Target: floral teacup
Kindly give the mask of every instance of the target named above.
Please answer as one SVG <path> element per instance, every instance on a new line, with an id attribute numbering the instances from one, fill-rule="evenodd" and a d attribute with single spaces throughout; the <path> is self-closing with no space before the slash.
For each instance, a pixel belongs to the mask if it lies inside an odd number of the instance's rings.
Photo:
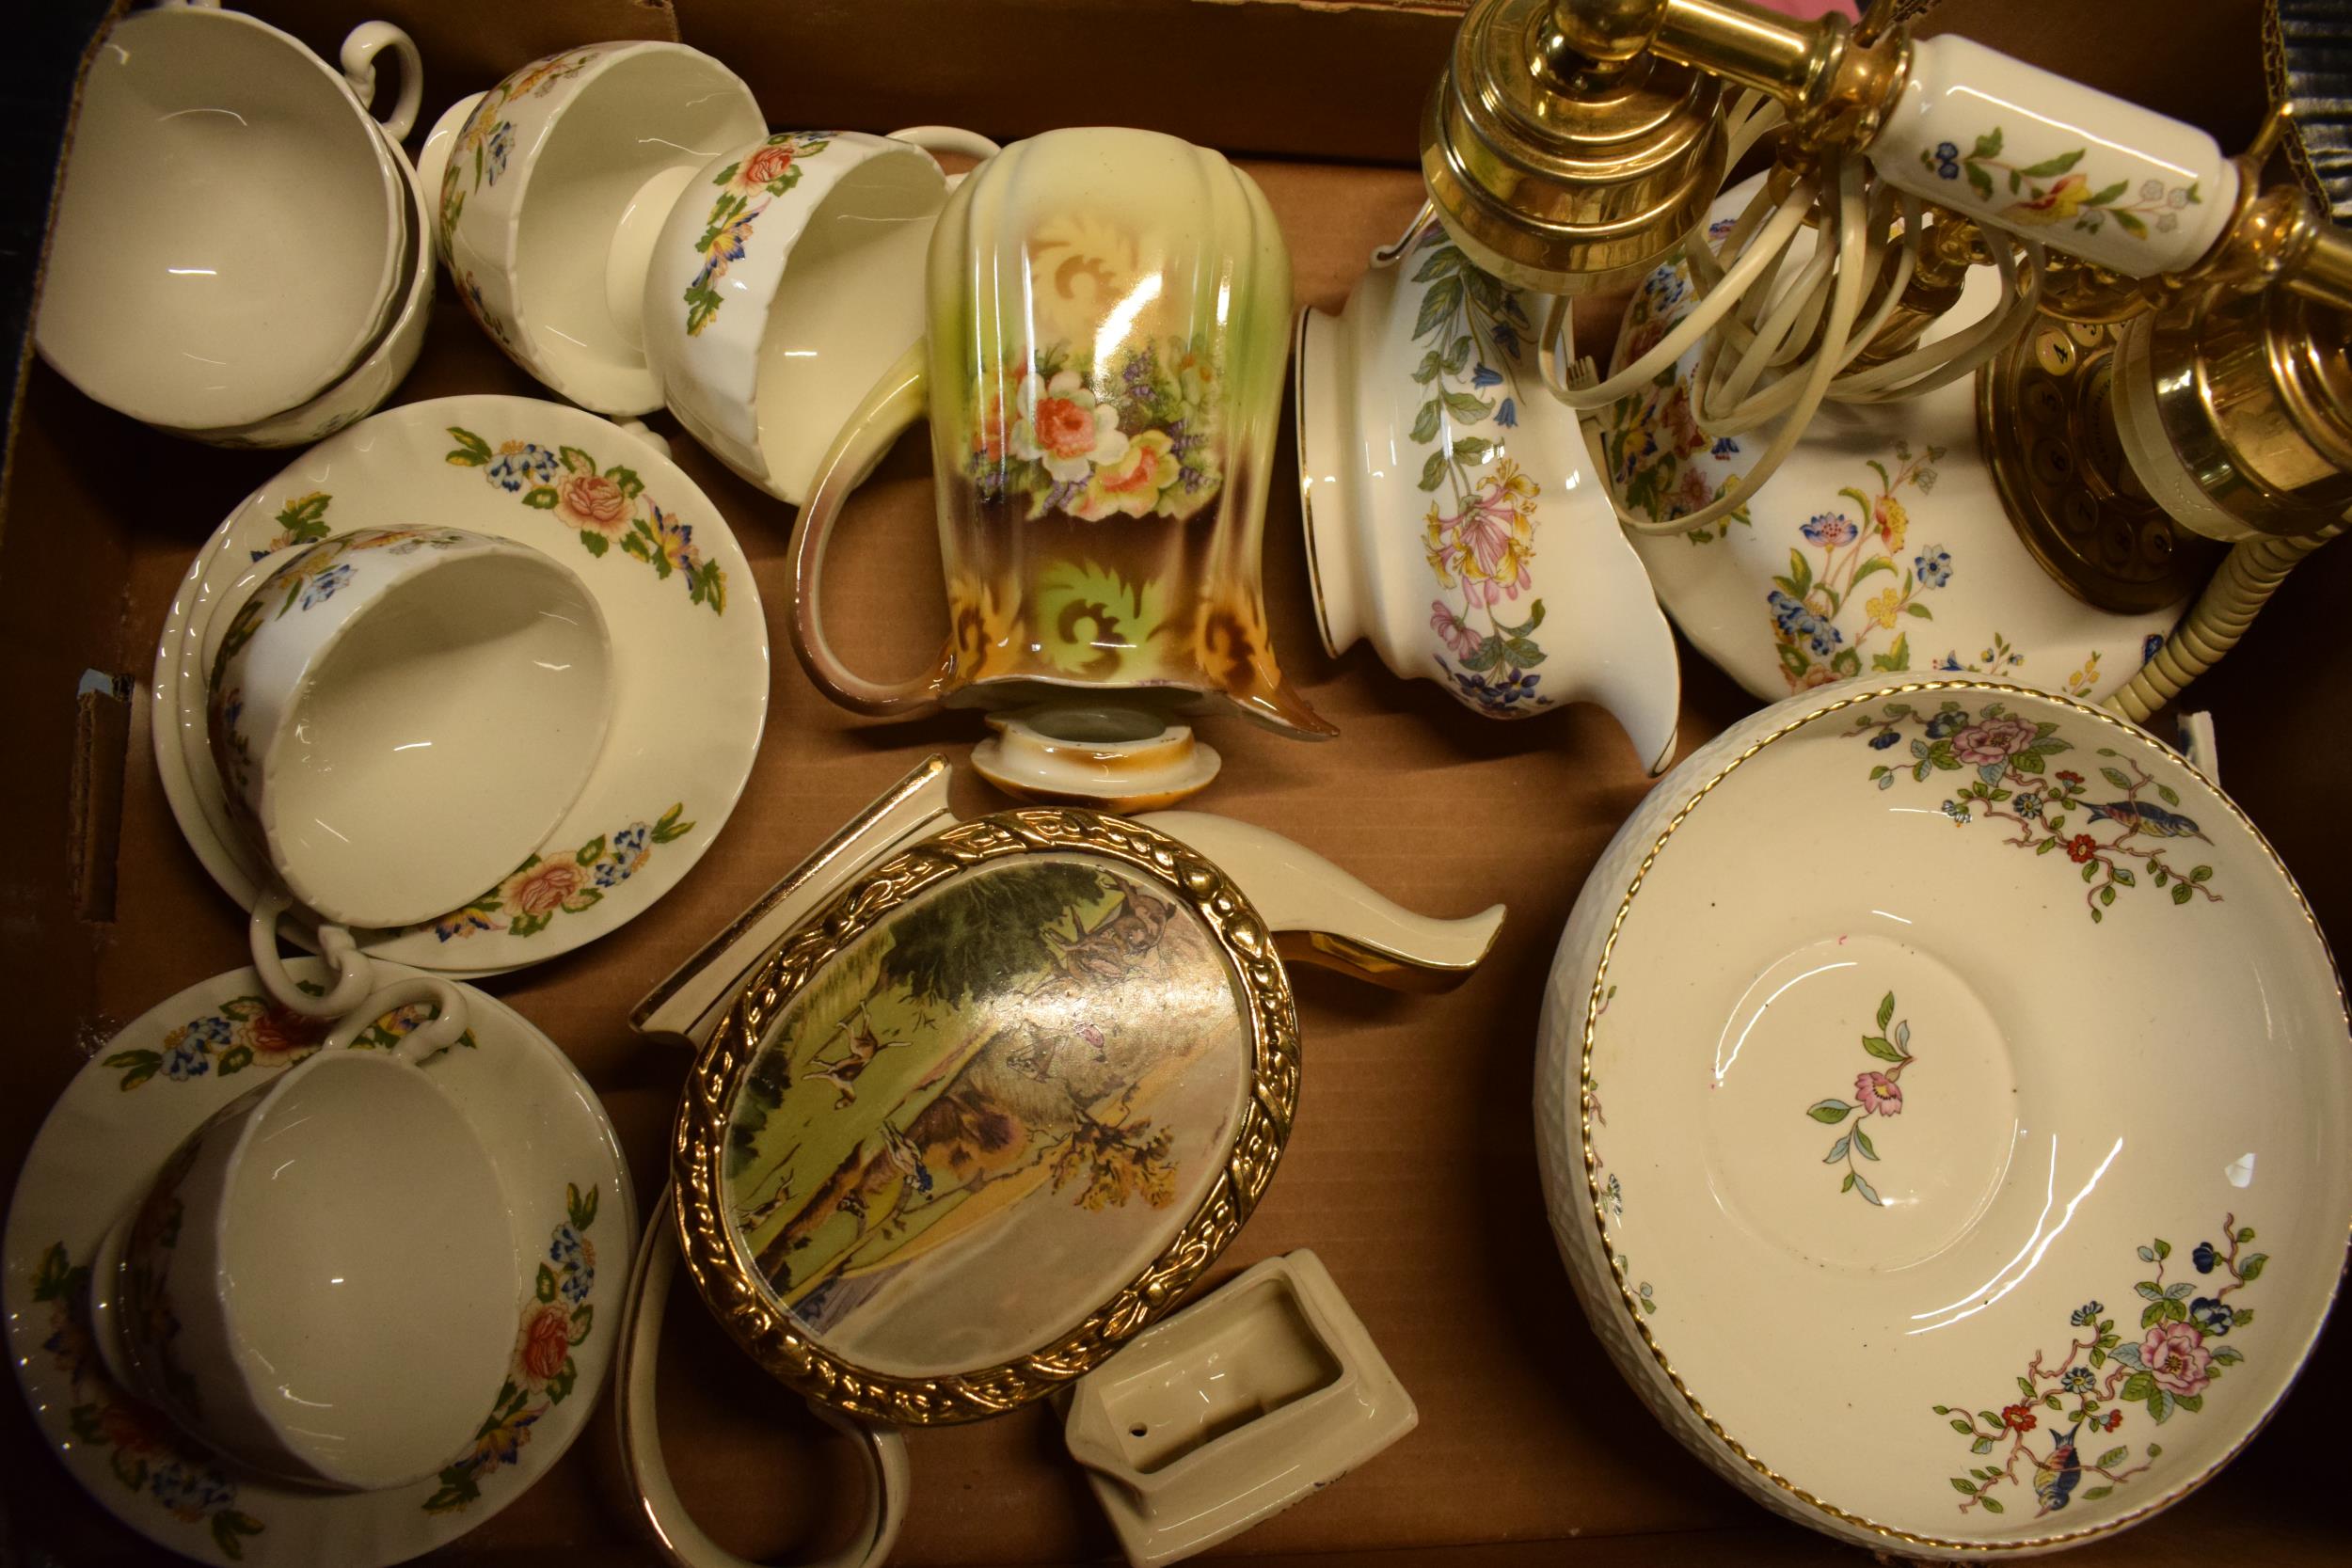
<path id="1" fill-rule="evenodd" d="M 1155 132 L 1089 128 L 1052 132 L 1005 149 L 951 195 L 930 243 L 927 344 L 911 349 L 867 397 L 826 458 L 797 529 L 795 646 L 808 673 L 832 700 L 862 713 L 900 715 L 945 704 L 1045 707 L 1020 721 L 1054 736 L 1052 705 L 1078 696 L 1098 715 L 1107 690 L 1139 712 L 1133 734 L 1165 749 L 1164 709 L 1217 701 L 1294 734 L 1332 733 L 1282 679 L 1269 641 L 1258 572 L 1290 303 L 1289 254 L 1262 192 L 1219 155 Z M 942 549 L 953 629 L 935 668 L 909 681 L 880 683 L 850 672 L 829 645 L 821 598 L 821 563 L 848 491 L 927 406 L 931 418 Z M 1199 787 L 1198 756 L 1180 747 L 1162 778 L 1130 777 L 1123 787 L 1163 800 L 1178 779 Z"/>
<path id="2" fill-rule="evenodd" d="M 372 996 L 310 1055 L 218 1110 L 181 1144 L 102 1245 L 92 1274 L 92 1319 L 108 1372 L 207 1447 L 273 1478 L 351 1492 L 402 1486 L 432 1475 L 466 1449 L 513 1351 L 520 1266 L 500 1194 L 497 1170 L 465 1115 L 436 1082 L 426 1059 L 459 1038 L 466 1013 L 460 994 L 448 981 L 404 980 Z M 386 1053 L 351 1044 L 389 1010 L 430 1002 L 438 1014 Z"/>
<path id="3" fill-rule="evenodd" d="M 301 1013 L 341 1013 L 367 988 L 365 967 L 340 935 L 323 950 L 344 970 L 342 982 L 324 1000 L 301 993 L 276 960 L 275 922 L 290 896 L 336 927 L 398 927 L 459 907 L 529 858 L 578 797 L 599 756 L 613 693 L 609 638 L 599 608 L 569 567 L 528 546 L 455 530 L 392 529 L 339 534 L 294 553 L 268 575 L 229 620 L 215 657 L 208 715 L 211 746 L 233 817 L 264 856 L 284 892 L 266 890 L 256 906 L 255 959 L 274 995 Z"/>
<path id="4" fill-rule="evenodd" d="M 739 476 L 782 499 L 800 505 L 848 407 L 923 329 L 924 257 L 949 183 L 926 150 L 993 155 L 996 146 L 969 133 L 922 126 L 883 137 L 854 132 L 783 131 L 711 160 L 673 207 L 645 269 L 642 341 L 669 408 L 691 434 Z"/>
<path id="5" fill-rule="evenodd" d="M 766 134 L 751 89 L 711 56 L 673 42 L 615 42 L 586 45 L 530 62 L 486 91 L 461 100 L 443 115 L 427 138 L 419 166 L 428 191 L 438 192 L 436 229 L 439 253 L 469 310 L 516 363 L 560 394 L 599 413 L 638 416 L 660 406 L 660 389 L 644 353 L 638 312 L 647 260 L 673 204 L 708 160 Z"/>

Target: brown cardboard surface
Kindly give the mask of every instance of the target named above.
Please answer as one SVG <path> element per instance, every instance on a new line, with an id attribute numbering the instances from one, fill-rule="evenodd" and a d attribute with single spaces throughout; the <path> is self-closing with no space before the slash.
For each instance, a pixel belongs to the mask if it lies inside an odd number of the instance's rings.
<path id="1" fill-rule="evenodd" d="M 1298 1126 L 1279 1175 L 1216 1278 L 1278 1250 L 1316 1249 L 1421 1409 L 1420 1429 L 1349 1480 L 1234 1542 L 1227 1551 L 1325 1565 L 1803 1561 L 1850 1555 L 1762 1515 L 1666 1438 L 1593 1343 L 1551 1247 L 1537 1192 L 1529 1106 L 1534 1019 L 1552 948 L 1585 871 L 1646 785 L 1621 733 L 1592 708 L 1507 727 L 1472 719 L 1430 685 L 1395 680 L 1365 650 L 1326 658 L 1311 623 L 1294 491 L 1275 484 L 1264 568 L 1276 647 L 1340 739 L 1308 744 L 1226 721 L 1204 725 L 1227 769 L 1201 805 L 1284 832 L 1417 909 L 1456 915 L 1502 898 L 1513 910 L 1492 960 L 1452 996 L 1397 999 L 1309 971 L 1296 975 L 1307 1062 Z M 243 922 L 181 842 L 153 773 L 142 691 L 123 780 L 116 919 L 77 921 L 70 889 L 74 683 L 86 666 L 145 677 L 172 588 L 209 530 L 283 458 L 184 446 L 92 407 L 43 370 L 28 388 L 0 551 L 0 674 L 14 696 L 15 764 L 0 769 L 13 851 L 0 863 L 6 982 L 19 1007 L 0 1096 L 0 1201 L 54 1094 L 115 1026 L 182 987 L 243 962 Z M 571 1053 L 613 1114 L 648 1202 L 685 1060 L 635 1040 L 624 1021 L 633 1001 L 864 803 L 934 749 L 959 763 L 954 797 L 967 815 L 1003 803 L 961 763 L 979 726 L 972 714 L 876 725 L 830 707 L 804 680 L 785 641 L 789 510 L 743 485 L 681 435 L 675 454 L 727 516 L 752 560 L 771 628 L 773 673 L 767 735 L 750 787 L 714 850 L 663 904 L 596 945 L 487 985 Z M 998 110 L 1006 76 L 977 73 L 967 51 L 1048 12 L 1136 45 L 1159 27 L 1207 52 L 1252 37 L 1295 46 L 1320 13 L 1153 0 L 1124 8 L 1070 0 L 949 0 L 918 7 L 769 7 L 680 0 L 680 31 L 751 73 L 778 123 L 799 123 L 796 80 L 841 94 L 857 81 L 848 33 L 911 62 L 891 98 L 834 99 L 858 125 L 970 118 L 991 131 L 1101 118 L 1166 125 L 1219 143 L 1216 115 L 1162 90 Z M 2352 662 L 2325 610 L 2352 585 L 2352 552 L 2324 551 L 2197 700 L 2219 713 L 2225 770 L 2338 933 L 2352 933 L 2345 832 L 2325 765 L 2352 719 Z M 823 1544 L 850 1474 L 793 1400 L 737 1353 L 680 1288 L 667 1341 L 661 1425 L 683 1496 L 723 1544 L 770 1560 Z M 978 1426 L 912 1433 L 914 1499 L 897 1560 L 909 1564 L 1085 1560 L 1113 1544 L 1042 1406 Z M 2154 1527 L 2080 1553 L 2083 1562 L 2341 1561 L 2344 1529 L 2322 1475 L 2348 1355 L 2338 1334 L 2272 1428 L 2222 1481 Z M 829 583 L 845 653 L 879 673 L 917 667 L 945 629 L 921 438 L 905 441 L 847 518 Z M 1372 247 L 1394 236 L 1421 199 L 1409 169 L 1253 163 L 1293 247 L 1300 303 L 1337 308 Z M 551 1475 L 444 1555 L 475 1562 L 643 1562 L 603 1458 L 602 1419 Z M 430 112 L 529 55 L 590 37 L 664 29 L 667 11 L 609 0 L 513 5 L 484 42 L 450 7 L 386 7 L 426 43 Z M 0 1396 L 0 1471 L 17 1531 L 69 1563 L 142 1560 L 153 1555 L 66 1480 L 12 1396 Z M 534 393 L 445 294 L 404 402 L 463 391 Z M 1685 749 L 1753 705 L 1686 650 Z M 278 1 L 315 43 L 376 8 L 360 0 Z M 1379 54 L 1397 18 L 1358 12 L 1359 48 Z M 845 53 L 784 48 L 792 26 Z M 1311 101 L 1330 107 L 1352 95 L 1325 84 Z M 1237 94 L 1264 81 L 1235 65 Z"/>

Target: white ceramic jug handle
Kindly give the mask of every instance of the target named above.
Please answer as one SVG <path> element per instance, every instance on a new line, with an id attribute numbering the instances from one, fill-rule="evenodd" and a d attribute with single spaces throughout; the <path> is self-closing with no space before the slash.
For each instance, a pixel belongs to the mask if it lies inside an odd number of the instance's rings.
<path id="1" fill-rule="evenodd" d="M 389 48 L 396 57 L 400 72 L 399 89 L 391 112 L 378 120 L 384 132 L 393 142 L 404 142 L 416 123 L 421 102 L 422 80 L 421 55 L 413 40 L 403 29 L 389 23 L 373 20 L 355 28 L 346 38 L 341 50 L 341 62 L 347 80 L 362 106 L 372 109 L 376 88 L 375 56 Z"/>
<path id="2" fill-rule="evenodd" d="M 878 682 L 852 673 L 834 651 L 824 630 L 821 609 L 822 572 L 834 527 L 850 492 L 875 467 L 898 436 L 924 416 L 928 404 L 925 365 L 926 342 L 918 340 L 888 369 L 845 422 L 841 433 L 818 466 L 817 480 L 796 519 L 791 548 L 794 565 L 792 638 L 796 654 L 808 676 L 829 699 L 853 711 L 873 716 L 909 715 L 936 705 L 953 670 L 946 656 L 931 670 L 898 682 Z"/>
<path id="3" fill-rule="evenodd" d="M 917 125 L 886 133 L 889 138 L 908 142 L 934 154 L 950 153 L 985 161 L 1002 150 L 998 143 L 978 134 L 954 127 L 935 125 Z"/>
<path id="4" fill-rule="evenodd" d="M 325 994 L 313 995 L 301 990 L 287 971 L 278 952 L 278 923 L 291 910 L 292 898 L 282 888 L 269 888 L 255 898 L 248 923 L 248 942 L 251 960 L 271 998 L 290 1011 L 309 1017 L 339 1017 L 357 1007 L 373 988 L 373 966 L 345 927 L 326 924 L 316 928 L 319 955 L 336 974 L 336 982 Z"/>
<path id="5" fill-rule="evenodd" d="M 437 1016 L 403 1036 L 392 1052 L 398 1059 L 414 1064 L 456 1042 L 468 1027 L 469 1011 L 465 996 L 453 983 L 442 978 L 420 975 L 398 980 L 369 994 L 338 1023 L 323 1042 L 323 1049 L 343 1049 L 388 1014 L 414 1003 L 430 1002 L 437 1006 Z"/>
<path id="6" fill-rule="evenodd" d="M 656 1389 L 659 1342 L 669 1291 L 679 1261 L 671 1190 L 667 1186 L 656 1202 L 629 1279 L 615 1354 L 616 1436 L 624 1471 L 637 1497 L 641 1517 L 666 1560 L 676 1568 L 756 1568 L 712 1541 L 690 1517 L 674 1486 L 660 1445 Z M 865 1463 L 864 1513 L 850 1544 L 840 1552 L 806 1568 L 881 1568 L 894 1545 L 906 1509 L 910 1474 L 902 1434 L 894 1427 L 862 1421 L 812 1403 L 811 1410 L 851 1439 Z"/>

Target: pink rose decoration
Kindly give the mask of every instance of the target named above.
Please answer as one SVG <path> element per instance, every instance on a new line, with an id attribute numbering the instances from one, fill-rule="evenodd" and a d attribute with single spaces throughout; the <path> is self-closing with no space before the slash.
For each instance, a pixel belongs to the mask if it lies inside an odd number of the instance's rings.
<path id="1" fill-rule="evenodd" d="M 570 475 L 558 485 L 557 510 L 580 530 L 609 535 L 619 532 L 628 520 L 630 508 L 628 495 L 614 480 L 592 473 Z"/>
<path id="2" fill-rule="evenodd" d="M 541 1306 L 524 1325 L 518 1355 L 526 1374 L 536 1383 L 545 1384 L 559 1376 L 570 1351 L 570 1323 L 566 1311 L 559 1306 Z"/>
<path id="3" fill-rule="evenodd" d="M 516 874 L 501 890 L 501 900 L 520 914 L 537 916 L 552 913 L 586 883 L 589 872 L 568 858 L 548 860 Z"/>
<path id="4" fill-rule="evenodd" d="M 745 160 L 737 177 L 737 183 L 746 189 L 756 189 L 783 177 L 794 160 L 794 150 L 789 145 L 773 145 L 761 148 Z"/>
<path id="5" fill-rule="evenodd" d="M 2158 1386 L 2179 1397 L 2198 1395 L 2210 1382 L 2211 1352 L 2203 1346 L 2201 1331 L 2187 1323 L 2167 1322 L 2149 1331 L 2140 1347 L 2143 1365 Z"/>
<path id="6" fill-rule="evenodd" d="M 2036 727 L 2027 721 L 2010 718 L 1996 718 L 1982 721 L 1957 733 L 1952 738 L 1954 753 L 1963 762 L 1974 767 L 1997 764 L 2028 748 L 2036 737 Z"/>
<path id="7" fill-rule="evenodd" d="M 1902 1108 L 1902 1098 L 1899 1086 L 1893 1079 L 1883 1073 L 1874 1070 L 1860 1073 L 1855 1080 L 1855 1093 L 1866 1113 L 1885 1117 L 1899 1114 Z"/>

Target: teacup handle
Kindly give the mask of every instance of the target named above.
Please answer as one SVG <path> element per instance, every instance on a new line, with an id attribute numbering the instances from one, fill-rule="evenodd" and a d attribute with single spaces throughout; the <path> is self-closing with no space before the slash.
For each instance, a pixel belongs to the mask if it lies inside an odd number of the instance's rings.
<path id="1" fill-rule="evenodd" d="M 248 923 L 248 943 L 251 961 L 272 999 L 289 1010 L 309 1017 L 340 1017 L 358 1006 L 374 988 L 373 965 L 346 927 L 323 924 L 315 929 L 320 958 L 335 972 L 335 983 L 325 994 L 313 995 L 302 990 L 286 969 L 278 950 L 278 926 L 292 907 L 292 896 L 282 887 L 270 887 L 255 897 Z"/>
<path id="2" fill-rule="evenodd" d="M 396 981 L 371 993 L 331 1030 L 321 1048 L 329 1050 L 345 1048 L 389 1012 L 414 1003 L 430 1002 L 437 1006 L 437 1016 L 401 1037 L 392 1053 L 395 1058 L 413 1065 L 455 1043 L 468 1029 L 469 1009 L 464 995 L 453 982 L 437 977 L 419 975 Z"/>
<path id="3" fill-rule="evenodd" d="M 660 1445 L 656 1390 L 659 1344 L 669 1292 L 679 1260 L 671 1188 L 664 1187 L 632 1268 L 615 1353 L 616 1436 L 624 1471 L 638 1498 L 642 1518 L 666 1560 L 676 1568 L 755 1568 L 711 1540 L 689 1515 L 674 1486 Z M 893 1547 L 905 1513 L 910 1474 L 903 1437 L 896 1427 L 859 1420 L 812 1402 L 812 1411 L 854 1441 L 866 1470 L 863 1517 L 848 1547 L 810 1568 L 881 1568 Z"/>
<path id="4" fill-rule="evenodd" d="M 399 89 L 391 112 L 378 120 L 384 132 L 393 142 L 404 142 L 417 121 L 421 101 L 422 78 L 421 55 L 412 39 L 399 26 L 381 21 L 372 21 L 356 27 L 343 40 L 340 59 L 348 83 L 363 108 L 372 108 L 376 89 L 375 57 L 388 48 L 394 54 L 400 70 Z"/>
<path id="5" fill-rule="evenodd" d="M 873 681 L 851 672 L 834 651 L 825 633 L 822 612 L 822 573 L 834 531 L 849 493 L 873 469 L 896 439 L 927 413 L 926 344 L 918 340 L 888 369 L 850 417 L 820 465 L 815 487 L 796 520 L 793 543 L 795 610 L 792 626 L 794 649 L 808 676 L 831 700 L 856 712 L 876 716 L 905 715 L 936 705 L 953 671 L 947 655 L 933 670 L 896 683 Z"/>

